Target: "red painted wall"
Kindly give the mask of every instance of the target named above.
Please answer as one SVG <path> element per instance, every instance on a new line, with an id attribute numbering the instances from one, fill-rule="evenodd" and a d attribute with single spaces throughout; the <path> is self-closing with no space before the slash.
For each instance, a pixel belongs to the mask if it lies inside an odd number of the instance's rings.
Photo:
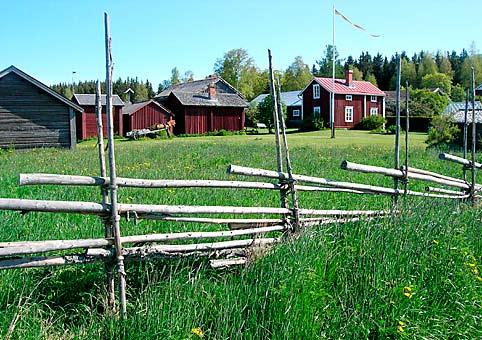
<path id="1" fill-rule="evenodd" d="M 151 103 L 130 115 L 124 115 L 123 119 L 124 121 L 124 133 L 137 129 L 145 129 L 150 127 L 155 124 L 161 124 L 166 123 L 170 120 L 171 116 L 168 112 L 164 110 L 154 103 Z"/>
<path id="2" fill-rule="evenodd" d="M 184 131 L 179 131 L 179 133 L 192 134 L 203 134 L 209 132 L 222 130 L 237 131 L 244 129 L 244 125 L 245 115 L 244 108 L 216 107 L 193 107 L 189 106 L 184 108 Z M 176 116 L 176 122 L 181 117 Z"/>
<path id="3" fill-rule="evenodd" d="M 97 126 L 96 119 L 95 106 L 83 106 L 84 112 L 82 113 L 77 113 L 76 119 L 77 125 L 77 139 L 81 140 L 97 136 Z M 114 106 L 114 133 L 117 135 L 122 136 L 124 135 L 123 126 L 122 107 L 118 106 Z M 103 128 L 103 132 L 104 136 L 107 136 L 107 117 L 105 113 L 105 106 L 103 106 L 102 111 Z"/>

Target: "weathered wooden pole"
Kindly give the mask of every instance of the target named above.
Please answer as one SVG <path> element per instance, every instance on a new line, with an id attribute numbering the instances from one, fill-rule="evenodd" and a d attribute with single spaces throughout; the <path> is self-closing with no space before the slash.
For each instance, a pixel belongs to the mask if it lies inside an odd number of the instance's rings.
<path id="1" fill-rule="evenodd" d="M 103 138 L 102 102 L 101 101 L 101 85 L 99 80 L 97 80 L 96 87 L 96 113 L 98 153 L 100 170 L 100 176 L 104 179 L 107 175 L 105 157 Z M 111 310 L 115 310 L 115 284 L 113 272 L 113 267 L 112 263 L 107 262 L 105 263 L 107 284 L 107 304 Z M 105 238 L 111 238 L 113 235 L 112 224 L 108 218 L 103 218 L 105 234 Z M 103 185 L 101 187 L 102 204 L 107 210 L 107 204 L 109 203 L 107 186 Z"/>
<path id="2" fill-rule="evenodd" d="M 279 116 L 283 112 L 279 112 L 278 101 L 275 84 L 274 72 L 273 70 L 271 49 L 268 49 L 269 67 L 269 75 L 270 93 L 272 98 L 273 112 L 273 123 L 275 130 L 276 158 L 277 156 L 277 171 L 282 174 L 283 170 L 282 153 L 280 139 L 280 131 Z M 288 206 L 287 197 L 287 189 L 280 189 L 280 195 L 281 207 L 285 208 Z M 280 180 L 280 185 L 286 184 Z"/>
<path id="3" fill-rule="evenodd" d="M 474 205 L 476 200 L 475 194 L 476 190 L 476 139 L 477 141 L 476 134 L 476 126 L 475 103 L 475 70 L 473 66 L 471 68 L 471 75 L 472 97 L 472 153 L 472 157 L 471 172 L 472 176 L 471 191 L 471 197 Z"/>
<path id="4" fill-rule="evenodd" d="M 404 186 L 404 190 L 406 194 L 408 187 L 408 182 L 409 160 L 409 84 L 408 79 L 405 84 L 406 85 L 405 102 L 406 106 L 405 110 L 406 116 L 405 139 L 405 169 Z"/>
<path id="5" fill-rule="evenodd" d="M 464 117 L 463 138 L 463 158 L 467 160 L 468 146 L 468 110 L 469 100 L 470 94 L 468 86 L 466 89 L 466 97 L 465 104 Z M 467 167 L 463 166 L 463 174 L 464 180 L 467 180 L 466 168 Z"/>
<path id="6" fill-rule="evenodd" d="M 401 57 L 399 54 L 397 62 L 397 74 L 396 95 L 397 99 L 396 100 L 396 131 L 395 138 L 394 159 L 394 169 L 400 169 L 400 117 L 401 85 Z M 398 191 L 398 186 L 399 180 L 398 178 L 394 178 L 394 189 Z M 394 194 L 393 199 L 394 206 L 398 203 L 398 196 Z"/>
<path id="7" fill-rule="evenodd" d="M 111 215 L 112 221 L 117 264 L 117 268 L 119 276 L 119 297 L 121 310 L 120 310 L 122 318 L 126 318 L 127 314 L 126 305 L 126 275 L 124 265 L 124 258 L 122 252 L 122 245 L 120 231 L 120 216 L 118 212 L 117 189 L 117 185 L 114 142 L 114 122 L 112 108 L 112 69 L 111 42 L 109 20 L 109 16 L 105 12 L 105 36 L 106 58 L 106 108 L 108 131 L 108 150 L 109 158 L 110 180 L 110 193 Z"/>
<path id="8" fill-rule="evenodd" d="M 285 154 L 286 164 L 288 174 L 289 178 L 289 184 L 290 191 L 292 198 L 293 209 L 294 225 L 294 231 L 298 230 L 300 226 L 299 205 L 297 190 L 295 186 L 295 181 L 293 178 L 293 173 L 292 166 L 290 158 L 289 149 L 286 132 L 286 128 L 284 116 L 282 111 L 281 92 L 281 88 L 280 83 L 278 78 L 277 82 L 277 86 L 278 106 L 280 114 L 280 124 L 281 128 Z"/>

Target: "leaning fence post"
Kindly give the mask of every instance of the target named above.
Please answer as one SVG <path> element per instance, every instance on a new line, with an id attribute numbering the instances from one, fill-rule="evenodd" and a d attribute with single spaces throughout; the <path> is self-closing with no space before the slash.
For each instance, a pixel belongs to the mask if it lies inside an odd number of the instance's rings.
<path id="1" fill-rule="evenodd" d="M 472 203 L 475 204 L 476 198 L 475 199 L 476 181 L 476 123 L 475 118 L 476 120 L 475 111 L 475 70 L 473 66 L 471 68 L 471 75 L 472 97 L 472 153 L 472 174 L 471 193 Z"/>
<path id="2" fill-rule="evenodd" d="M 395 138 L 394 159 L 394 165 L 395 169 L 400 169 L 400 114 L 401 88 L 400 90 L 401 84 L 401 57 L 399 54 L 397 64 L 397 71 L 396 98 L 397 96 L 396 103 L 396 133 Z M 398 178 L 394 178 L 394 190 L 396 191 L 393 197 L 393 203 L 395 207 L 398 202 L 398 182 L 399 182 Z"/>
<path id="3" fill-rule="evenodd" d="M 464 117 L 463 138 L 463 158 L 466 159 L 468 158 L 467 152 L 468 154 L 468 107 L 469 103 L 470 91 L 468 87 L 466 89 L 466 97 L 465 104 Z M 463 174 L 464 180 L 467 180 L 467 176 L 466 171 L 467 170 L 466 166 L 463 166 Z"/>
<path id="4" fill-rule="evenodd" d="M 409 83 L 407 79 L 406 83 L 405 104 L 406 106 L 405 110 L 406 116 L 405 137 L 405 164 L 404 185 L 404 191 L 405 195 L 407 194 L 408 186 L 408 182 L 409 160 Z"/>
<path id="5" fill-rule="evenodd" d="M 105 157 L 103 138 L 102 104 L 101 101 L 101 88 L 100 81 L 97 79 L 96 88 L 96 115 L 98 142 L 98 153 L 100 169 L 100 174 L 103 179 L 107 177 Z M 112 263 L 107 263 L 105 264 L 107 280 L 107 303 L 110 309 L 115 311 L 115 287 Z M 103 217 L 104 222 L 105 238 L 112 238 L 113 234 L 112 228 L 112 224 L 109 219 Z M 108 190 L 107 185 L 102 185 L 101 188 L 102 204 L 107 210 L 107 204 L 109 203 Z"/>
<path id="6" fill-rule="evenodd" d="M 281 94 L 281 90 L 280 83 L 278 77 L 277 84 L 278 107 L 280 122 L 280 124 L 284 146 L 285 151 L 286 165 L 289 178 L 289 184 L 290 192 L 292 197 L 294 221 L 294 228 L 296 232 L 300 227 L 299 204 L 297 191 L 295 185 L 295 181 L 293 178 L 292 164 L 290 159 L 288 143 L 286 133 L 286 128 L 284 116 L 282 111 Z"/>
<path id="7" fill-rule="evenodd" d="M 110 178 L 111 210 L 111 215 L 113 227 L 117 263 L 117 268 L 119 276 L 119 290 L 121 310 L 121 316 L 125 319 L 127 315 L 126 306 L 126 275 L 124 265 L 124 258 L 122 252 L 122 247 L 120 231 L 120 216 L 118 212 L 117 191 L 117 184 L 115 158 L 114 145 L 114 122 L 112 108 L 112 69 L 111 42 L 109 22 L 109 17 L 107 13 L 105 13 L 105 33 L 106 55 L 106 108 L 108 131 L 108 148 L 109 158 Z"/>

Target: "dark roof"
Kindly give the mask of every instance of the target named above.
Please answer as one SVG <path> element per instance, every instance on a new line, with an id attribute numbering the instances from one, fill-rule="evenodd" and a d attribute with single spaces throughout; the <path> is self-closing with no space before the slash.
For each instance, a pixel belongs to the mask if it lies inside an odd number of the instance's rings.
<path id="1" fill-rule="evenodd" d="M 75 110 L 79 112 L 84 112 L 83 108 L 77 105 L 73 102 L 50 88 L 46 85 L 34 78 L 12 65 L 0 72 L 0 79 L 8 74 L 14 73 L 32 84 L 36 86 L 57 99 Z"/>
<path id="2" fill-rule="evenodd" d="M 75 94 L 73 95 L 78 104 L 84 106 L 95 106 L 96 104 L 96 95 L 94 94 Z M 113 106 L 124 106 L 124 103 L 117 94 L 112 96 Z M 106 105 L 106 95 L 102 93 L 101 98 L 101 104 L 102 106 Z"/>
<path id="3" fill-rule="evenodd" d="M 385 91 L 386 97 L 386 101 L 396 101 L 396 91 Z M 400 94 L 401 100 L 405 100 L 404 99 L 406 95 L 406 90 L 401 89 Z"/>
<path id="4" fill-rule="evenodd" d="M 160 104 L 156 101 L 152 99 L 147 101 L 131 104 L 133 103 L 126 103 L 122 111 L 122 113 L 126 115 L 130 115 L 136 112 L 146 106 L 152 103 L 156 105 L 165 111 L 170 114 L 172 114 L 172 112 L 164 106 Z"/>
<path id="5" fill-rule="evenodd" d="M 215 76 L 204 79 L 186 82 L 172 86 L 158 94 L 155 98 L 161 100 L 171 95 L 175 96 L 180 101 L 182 105 L 191 106 L 213 106 L 236 107 L 246 107 L 247 103 L 242 94 L 222 78 Z M 215 99 L 211 99 L 208 95 L 207 91 L 208 87 L 211 83 L 215 83 L 217 88 L 217 94 Z"/>
<path id="6" fill-rule="evenodd" d="M 337 94 L 368 95 L 381 96 L 385 96 L 385 93 L 378 88 L 378 87 L 367 81 L 361 81 L 353 80 L 350 86 L 348 86 L 345 79 L 335 79 L 335 87 L 334 92 Z M 324 88 L 328 92 L 332 93 L 333 89 L 333 82 L 332 78 L 315 77 L 314 80 Z M 312 82 L 310 82 L 309 87 Z"/>
<path id="7" fill-rule="evenodd" d="M 465 111 L 465 102 L 452 102 L 448 104 L 446 109 L 444 110 L 444 114 L 452 114 L 459 111 Z M 480 101 L 476 101 L 475 104 L 475 109 L 478 110 L 482 110 L 482 104 Z M 469 100 L 468 107 L 469 111 L 472 110 L 472 104 Z"/>
<path id="8" fill-rule="evenodd" d="M 465 102 L 451 102 L 447 107 L 444 112 L 445 115 L 449 115 L 453 117 L 454 121 L 458 123 L 464 123 L 465 119 Z M 475 101 L 475 120 L 477 124 L 482 123 L 482 103 L 479 101 Z M 467 123 L 472 123 L 472 104 L 469 102 L 468 108 Z"/>
<path id="9" fill-rule="evenodd" d="M 482 84 L 480 85 L 476 88 L 476 91 L 482 91 Z"/>
<path id="10" fill-rule="evenodd" d="M 281 92 L 281 99 L 284 104 L 289 107 L 290 106 L 302 106 L 302 101 L 300 97 L 301 91 L 302 90 L 298 90 L 296 91 Z M 258 104 L 265 99 L 268 95 L 269 94 L 261 94 L 256 97 L 256 98 L 252 100 L 250 104 Z"/>

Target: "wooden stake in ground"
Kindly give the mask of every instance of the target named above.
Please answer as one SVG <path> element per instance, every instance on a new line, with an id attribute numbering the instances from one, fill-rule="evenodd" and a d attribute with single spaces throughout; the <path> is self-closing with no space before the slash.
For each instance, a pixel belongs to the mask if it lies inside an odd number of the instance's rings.
<path id="1" fill-rule="evenodd" d="M 294 223 L 294 229 L 298 230 L 300 226 L 299 205 L 297 191 L 295 185 L 295 180 L 293 179 L 293 175 L 292 166 L 290 158 L 289 149 L 286 132 L 286 127 L 284 117 L 282 110 L 281 95 L 281 89 L 279 80 L 278 78 L 277 85 L 278 107 L 280 114 L 279 116 L 280 120 L 280 125 L 282 133 L 282 137 L 285 151 L 286 165 L 289 178 L 289 185 L 292 198 Z"/>
<path id="2" fill-rule="evenodd" d="M 463 138 L 463 158 L 467 160 L 468 144 L 468 114 L 469 96 L 470 96 L 469 92 L 469 88 L 466 88 L 466 97 L 465 104 L 464 117 Z M 463 175 L 465 182 L 467 179 L 466 168 L 467 167 L 463 166 Z"/>
<path id="3" fill-rule="evenodd" d="M 471 171 L 472 169 L 472 175 L 471 192 L 472 202 L 475 203 L 476 197 L 475 199 L 476 187 L 476 127 L 475 104 L 475 71 L 473 65 L 471 69 L 472 101 L 472 166 Z"/>
<path id="4" fill-rule="evenodd" d="M 270 48 L 268 50 L 269 66 L 269 75 L 270 93 L 272 98 L 273 112 L 273 123 L 275 130 L 276 158 L 277 156 L 277 171 L 282 174 L 283 170 L 282 155 L 280 140 L 280 134 L 279 127 L 280 129 L 279 120 L 279 115 L 283 113 L 278 111 L 278 102 L 276 92 L 272 62 L 272 57 Z M 285 208 L 288 206 L 287 197 L 287 190 L 281 189 L 280 191 L 281 207 Z M 283 184 L 281 180 L 279 184 Z"/>
<path id="5" fill-rule="evenodd" d="M 114 122 L 112 108 L 112 69 L 111 42 L 109 22 L 109 17 L 107 13 L 105 13 L 105 34 L 106 56 L 106 108 L 108 131 L 108 148 L 109 158 L 110 178 L 111 214 L 115 244 L 117 265 L 117 268 L 119 276 L 119 297 L 121 309 L 121 316 L 125 319 L 127 315 L 126 304 L 126 275 L 124 265 L 124 259 L 122 251 L 122 247 L 120 231 L 120 216 L 118 213 L 117 190 L 115 157 L 114 142 Z"/>
<path id="6" fill-rule="evenodd" d="M 103 125 L 102 114 L 101 91 L 100 81 L 97 79 L 96 88 L 96 117 L 98 141 L 98 152 L 100 171 L 100 177 L 105 178 L 107 173 L 106 168 L 105 156 L 103 138 Z M 106 270 L 107 288 L 107 304 L 111 310 L 115 310 L 115 286 L 112 263 L 106 263 L 105 266 Z M 113 235 L 112 224 L 109 219 L 103 218 L 104 223 L 105 237 L 110 239 Z M 108 190 L 106 185 L 101 186 L 102 205 L 107 209 L 108 199 Z"/>
<path id="7" fill-rule="evenodd" d="M 404 183 L 404 187 L 405 195 L 408 189 L 408 182 L 409 160 L 408 162 L 409 156 L 409 84 L 407 80 L 406 82 L 406 92 L 405 97 L 406 111 L 405 109 L 406 115 L 405 140 L 405 170 Z"/>
<path id="8" fill-rule="evenodd" d="M 401 85 L 401 57 L 399 54 L 397 62 L 397 75 L 396 98 L 397 96 L 396 103 L 396 131 L 395 138 L 394 159 L 394 169 L 400 169 L 400 117 Z M 398 185 L 399 179 L 394 177 L 393 182 L 394 180 L 394 189 L 398 191 Z M 398 196 L 394 194 L 393 199 L 394 206 L 398 201 Z"/>

